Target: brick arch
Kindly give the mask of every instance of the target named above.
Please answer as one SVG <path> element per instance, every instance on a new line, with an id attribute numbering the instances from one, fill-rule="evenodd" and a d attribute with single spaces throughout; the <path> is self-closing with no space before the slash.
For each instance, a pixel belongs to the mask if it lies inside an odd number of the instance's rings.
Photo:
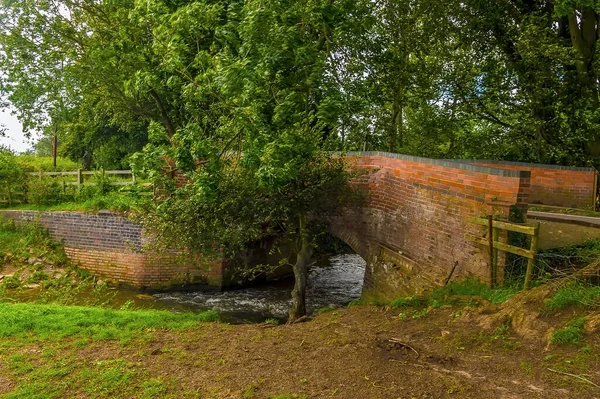
<path id="1" fill-rule="evenodd" d="M 368 192 L 368 200 L 361 207 L 344 209 L 340 215 L 328 218 L 330 232 L 345 242 L 367 261 L 364 295 L 388 298 L 411 294 L 428 289 L 443 282 L 457 261 L 456 276 L 470 275 L 486 280 L 489 274 L 487 249 L 464 239 L 465 232 L 482 235 L 482 228 L 466 222 L 466 217 L 491 214 L 507 218 L 512 206 L 526 208 L 530 173 L 525 171 L 506 170 L 452 161 L 445 161 L 379 152 L 359 152 L 346 155 L 352 167 L 370 171 L 353 181 L 356 186 Z"/>

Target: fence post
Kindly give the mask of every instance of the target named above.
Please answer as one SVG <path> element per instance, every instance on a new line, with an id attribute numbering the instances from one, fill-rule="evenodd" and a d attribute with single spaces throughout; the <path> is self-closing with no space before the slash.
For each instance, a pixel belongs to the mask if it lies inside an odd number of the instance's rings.
<path id="1" fill-rule="evenodd" d="M 492 263 L 493 271 L 492 280 L 494 285 L 498 285 L 498 250 L 497 248 L 493 248 L 493 254 Z M 499 229 L 497 228 L 493 228 L 493 242 L 498 242 L 499 240 Z"/>
<path id="2" fill-rule="evenodd" d="M 538 221 L 531 239 L 530 250 L 534 255 L 533 260 L 531 257 L 528 261 L 525 279 L 524 286 L 524 290 L 528 290 L 530 287 L 535 259 L 535 255 L 537 251 L 538 239 L 540 223 Z"/>
<path id="3" fill-rule="evenodd" d="M 495 283 L 494 278 L 494 249 L 493 226 L 493 216 L 488 214 L 488 235 L 489 249 L 490 271 L 490 288 L 494 288 Z"/>
<path id="4" fill-rule="evenodd" d="M 83 178 L 82 171 L 83 170 L 79 169 L 77 171 L 77 185 L 80 186 L 83 184 Z"/>
<path id="5" fill-rule="evenodd" d="M 39 172 L 39 180 L 41 181 L 42 180 L 43 172 L 41 169 Z"/>

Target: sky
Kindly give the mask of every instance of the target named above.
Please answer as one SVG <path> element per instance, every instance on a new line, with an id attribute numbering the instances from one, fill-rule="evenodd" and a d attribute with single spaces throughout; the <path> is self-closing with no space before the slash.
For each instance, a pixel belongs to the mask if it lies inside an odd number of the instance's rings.
<path id="1" fill-rule="evenodd" d="M 15 151 L 20 152 L 28 150 L 31 146 L 31 141 L 26 139 L 22 131 L 21 123 L 17 120 L 16 116 L 11 115 L 10 109 L 0 109 L 0 124 L 6 128 L 6 133 L 5 137 L 0 137 L 0 145 L 8 146 Z"/>

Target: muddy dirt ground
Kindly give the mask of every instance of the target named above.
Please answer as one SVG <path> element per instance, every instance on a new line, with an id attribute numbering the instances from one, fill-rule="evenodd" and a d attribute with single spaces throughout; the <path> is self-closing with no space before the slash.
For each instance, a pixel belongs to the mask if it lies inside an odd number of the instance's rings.
<path id="1" fill-rule="evenodd" d="M 224 398 L 270 398 L 285 394 L 285 398 L 407 399 L 412 398 L 511 398 L 600 398 L 600 389 L 591 384 L 600 382 L 598 333 L 587 335 L 585 347 L 549 345 L 542 332 L 531 338 L 516 337 L 509 327 L 502 325 L 490 330 L 483 330 L 477 322 L 481 309 L 448 306 L 431 310 L 383 308 L 369 305 L 327 312 L 306 323 L 291 325 L 231 325 L 207 322 L 192 330 L 181 332 L 155 331 L 148 342 L 124 345 L 114 341 L 100 341 L 79 349 L 68 342 L 59 343 L 64 356 L 76 356 L 79 367 L 117 359 L 151 376 L 167 383 L 166 395 L 171 397 Z M 14 384 L 0 366 L 0 395 L 10 392 Z M 74 389 L 72 397 L 89 397 Z M 43 351 L 34 344 L 27 351 Z M 40 356 L 39 362 L 51 361 Z M 568 313 L 558 317 L 568 319 Z"/>

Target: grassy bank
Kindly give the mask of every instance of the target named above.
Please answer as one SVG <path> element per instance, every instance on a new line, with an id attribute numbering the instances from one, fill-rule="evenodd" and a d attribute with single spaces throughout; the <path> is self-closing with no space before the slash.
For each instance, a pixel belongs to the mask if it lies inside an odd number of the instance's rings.
<path id="1" fill-rule="evenodd" d="M 595 387 L 567 374 L 581 376 L 590 381 L 600 381 L 598 354 L 598 337 L 581 333 L 581 321 L 573 321 L 554 338 L 551 346 L 515 335 L 508 323 L 486 330 L 478 324 L 478 306 L 446 305 L 432 309 L 417 317 L 404 317 L 411 311 L 419 312 L 421 308 L 395 308 L 364 305 L 322 313 L 310 322 L 292 325 L 232 325 L 205 322 L 216 318 L 214 312 L 197 315 L 147 311 L 125 311 L 53 305 L 0 304 L 0 318 L 8 322 L 0 324 L 0 399 L 107 398 L 291 399 L 362 398 L 393 399 L 408 397 L 463 398 L 573 398 L 594 397 Z"/>
<path id="2" fill-rule="evenodd" d="M 119 358 L 86 362 L 81 362 L 80 356 L 82 352 L 92 353 L 108 346 L 115 349 L 115 355 L 120 349 L 140 347 L 152 341 L 156 332 L 200 330 L 205 322 L 218 320 L 218 316 L 214 311 L 200 314 L 178 314 L 156 311 L 120 311 L 98 308 L 72 307 L 56 305 L 12 304 L 0 303 L 0 398 L 32 398 L 41 399 L 79 397 L 124 397 L 161 398 L 166 388 L 161 380 L 149 377 L 147 373 L 137 370 L 136 365 Z M 2 381 L 11 381 L 9 385 L 2 396 Z"/>
<path id="3" fill-rule="evenodd" d="M 75 337 L 94 340 L 113 339 L 126 343 L 143 336 L 144 332 L 159 329 L 179 330 L 193 327 L 201 322 L 218 321 L 218 313 L 210 311 L 198 314 L 187 313 L 179 314 L 163 311 L 128 311 L 91 307 L 64 306 L 55 304 L 45 305 L 24 303 L 18 304 L 0 303 L 0 337 L 40 341 Z"/>

